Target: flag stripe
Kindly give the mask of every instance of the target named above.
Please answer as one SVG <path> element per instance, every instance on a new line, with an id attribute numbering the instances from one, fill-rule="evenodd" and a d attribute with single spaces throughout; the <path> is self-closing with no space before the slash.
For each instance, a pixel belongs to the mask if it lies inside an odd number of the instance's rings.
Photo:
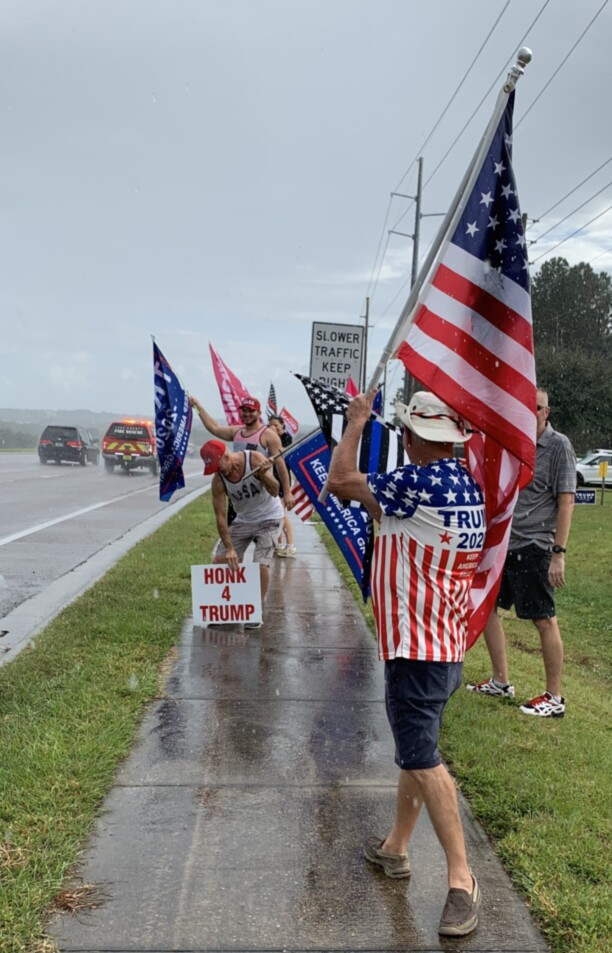
<path id="1" fill-rule="evenodd" d="M 293 511 L 299 517 L 301 521 L 305 522 L 311 517 L 314 510 L 314 506 L 301 484 L 296 480 L 295 486 L 292 489 L 292 493 L 295 503 Z"/>
<path id="2" fill-rule="evenodd" d="M 440 265 L 433 279 L 433 288 L 442 294 L 461 302 L 485 319 L 485 324 L 494 327 L 506 338 L 510 337 L 524 350 L 530 353 L 529 346 L 532 334 L 531 322 L 494 295 L 488 290 L 463 275 L 461 271 L 452 269 L 443 261 Z M 470 257 L 467 253 L 463 252 L 463 261 Z"/>
<path id="3" fill-rule="evenodd" d="M 451 406 L 455 403 L 467 408 L 461 411 L 471 423 L 480 427 L 482 419 L 486 416 L 489 433 L 501 443 L 512 446 L 516 455 L 520 455 L 528 462 L 530 458 L 535 461 L 535 449 L 533 441 L 529 435 L 502 416 L 492 411 L 491 406 L 486 404 L 476 396 L 479 386 L 481 391 L 486 389 L 486 383 L 482 377 L 468 365 L 463 364 L 460 370 L 456 367 L 454 376 L 450 376 L 436 362 L 436 342 L 428 342 L 424 345 L 415 333 L 414 337 L 415 345 L 403 344 L 397 354 L 406 365 L 410 364 L 411 371 L 417 380 L 427 381 L 430 388 L 443 400 Z M 530 419 L 532 415 L 525 414 Z M 418 345 L 419 351 L 415 350 Z"/>
<path id="4" fill-rule="evenodd" d="M 465 296 L 459 293 L 449 293 L 434 287 L 424 303 L 428 310 L 444 318 L 460 330 L 471 333 L 481 346 L 494 353 L 503 354 L 507 363 L 516 368 L 528 377 L 532 373 L 533 355 L 519 340 L 518 342 L 510 327 L 507 333 L 488 320 L 483 312 L 482 301 L 468 301 Z M 516 312 L 507 312 L 513 317 Z"/>
<path id="5" fill-rule="evenodd" d="M 506 302 L 511 311 L 523 317 L 529 326 L 531 323 L 531 304 L 529 291 L 503 273 L 497 270 L 492 271 L 491 267 L 483 266 L 483 262 L 478 256 L 471 253 L 453 242 L 448 242 L 441 257 L 441 264 L 448 266 L 450 270 L 462 275 L 467 280 L 486 291 L 493 293 L 492 288 L 494 279 L 495 295 L 499 301 Z M 522 344 L 527 348 L 531 350 L 528 332 Z M 501 325 L 503 329 L 503 320 Z"/>
<path id="6" fill-rule="evenodd" d="M 498 387 L 511 394 L 524 406 L 532 394 L 532 389 L 528 380 L 520 370 L 500 358 L 500 351 L 496 352 L 477 341 L 472 331 L 460 327 L 455 323 L 423 306 L 418 315 L 418 327 L 421 332 L 436 340 L 440 344 L 446 347 L 452 344 L 453 358 L 458 361 L 463 359 L 475 370 L 486 377 Z M 481 326 L 486 322 L 480 322 Z"/>

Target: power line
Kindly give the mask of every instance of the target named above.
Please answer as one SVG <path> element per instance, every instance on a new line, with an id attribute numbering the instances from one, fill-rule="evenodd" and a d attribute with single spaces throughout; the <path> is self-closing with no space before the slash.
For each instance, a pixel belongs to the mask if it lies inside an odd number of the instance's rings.
<path id="1" fill-rule="evenodd" d="M 537 242 L 552 231 L 556 229 L 568 219 L 573 216 L 576 212 L 580 210 L 591 201 L 611 186 L 612 186 L 612 180 L 591 196 L 580 205 L 569 213 L 561 220 L 537 237 L 534 241 Z"/>
<path id="2" fill-rule="evenodd" d="M 588 265 L 605 255 L 612 253 L 612 247 L 610 247 L 596 255 L 587 262 Z"/>
<path id="3" fill-rule="evenodd" d="M 506 72 L 506 68 L 502 68 L 495 78 L 461 130 L 447 151 L 426 181 L 424 186 L 424 190 L 433 178 L 470 124 L 491 92 L 498 82 L 501 76 Z M 518 47 L 522 46 L 526 38 L 546 8 L 550 0 L 546 0 L 538 13 L 519 42 Z"/>
<path id="4" fill-rule="evenodd" d="M 379 240 L 370 278 L 367 290 L 366 291 L 366 296 L 370 295 L 370 289 L 372 285 L 372 279 L 377 264 L 381 246 L 384 239 L 393 196 L 390 196 L 383 226 Z M 377 283 L 380 272 L 380 268 L 375 283 Z M 388 233 L 387 235 L 387 242 L 388 240 Z M 382 266 L 382 260 L 381 262 L 381 268 Z"/>
<path id="5" fill-rule="evenodd" d="M 606 6 L 609 0 L 604 0 L 604 2 L 577 40 L 568 52 L 548 81 L 528 108 L 514 128 L 515 130 L 519 127 L 531 110 L 539 100 L 543 94 L 559 72 L 565 63 L 580 43 L 587 32 Z"/>
<path id="6" fill-rule="evenodd" d="M 496 19 L 464 75 L 462 79 L 425 140 L 421 145 L 417 154 L 404 174 L 394 191 L 398 191 L 417 159 L 422 153 L 440 124 L 466 80 L 497 26 L 509 5 L 510 0 L 508 0 Z"/>
<path id="7" fill-rule="evenodd" d="M 419 156 L 432 137 L 456 96 L 463 85 L 510 3 L 508 0 L 492 26 L 455 91 L 409 166 L 404 173 L 393 191 L 397 192 L 413 167 Z M 378 258 L 387 226 L 392 201 L 391 197 L 387 210 L 372 269 L 367 294 L 372 298 L 376 287 L 382 266 L 382 262 L 379 268 L 376 280 L 372 286 L 372 277 L 376 269 Z M 410 204 L 404 214 L 412 207 Z M 405 216 L 402 215 L 399 221 Z"/>
<path id="8" fill-rule="evenodd" d="M 572 238 L 577 234 L 585 229 L 594 222 L 612 209 L 612 205 L 594 217 L 585 224 L 567 236 L 551 248 L 544 252 L 530 263 L 532 265 L 534 264 Z"/>
<path id="9" fill-rule="evenodd" d="M 611 157 L 603 163 L 593 172 L 584 179 L 564 196 L 556 202 L 544 212 L 540 214 L 540 216 L 532 221 L 528 226 L 529 229 L 537 222 L 544 218 L 547 215 L 570 196 L 608 164 L 612 161 L 612 157 Z"/>

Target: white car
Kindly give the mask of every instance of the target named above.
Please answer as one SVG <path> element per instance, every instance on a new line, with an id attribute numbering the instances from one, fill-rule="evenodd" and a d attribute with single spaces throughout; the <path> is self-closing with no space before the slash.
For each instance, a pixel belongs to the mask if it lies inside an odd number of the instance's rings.
<path id="1" fill-rule="evenodd" d="M 577 463 L 577 483 L 578 487 L 590 484 L 601 485 L 601 477 L 599 474 L 599 464 L 602 462 L 609 462 L 608 471 L 605 480 L 606 485 L 612 485 L 612 450 L 605 449 L 591 450 L 582 458 Z"/>

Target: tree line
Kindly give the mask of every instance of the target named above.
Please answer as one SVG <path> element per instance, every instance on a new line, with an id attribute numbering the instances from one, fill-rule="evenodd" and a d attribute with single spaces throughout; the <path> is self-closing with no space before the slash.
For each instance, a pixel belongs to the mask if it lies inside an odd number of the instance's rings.
<path id="1" fill-rule="evenodd" d="M 579 456 L 591 448 L 612 448 L 612 373 L 610 369 L 612 354 L 612 280 L 607 272 L 595 272 L 587 262 L 570 266 L 566 259 L 558 257 L 546 262 L 531 281 L 531 293 L 537 382 L 548 391 L 552 426 L 569 436 Z"/>
<path id="2" fill-rule="evenodd" d="M 579 456 L 591 449 L 612 447 L 612 278 L 605 272 L 596 272 L 585 262 L 571 267 L 566 259 L 558 257 L 546 262 L 531 281 L 531 296 L 537 383 L 548 392 L 551 409 L 550 421 L 553 427 L 568 436 Z M 404 401 L 403 386 L 395 394 L 394 400 Z M 410 392 L 420 384 L 411 379 Z M 393 422 L 399 425 L 399 418 L 393 417 Z"/>

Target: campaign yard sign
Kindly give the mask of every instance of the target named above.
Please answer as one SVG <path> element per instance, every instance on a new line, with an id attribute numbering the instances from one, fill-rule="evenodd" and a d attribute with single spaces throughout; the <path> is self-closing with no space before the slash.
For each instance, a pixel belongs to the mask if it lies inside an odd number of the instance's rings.
<path id="1" fill-rule="evenodd" d="M 232 570 L 228 565 L 197 565 L 191 567 L 192 599 L 192 606 L 194 625 L 204 627 L 210 624 L 229 623 L 249 623 L 262 621 L 260 574 L 259 564 L 249 563 Z"/>
<path id="2" fill-rule="evenodd" d="M 575 491 L 575 502 L 578 504 L 596 504 L 596 491 L 593 489 L 584 490 L 586 489 L 580 489 Z"/>

